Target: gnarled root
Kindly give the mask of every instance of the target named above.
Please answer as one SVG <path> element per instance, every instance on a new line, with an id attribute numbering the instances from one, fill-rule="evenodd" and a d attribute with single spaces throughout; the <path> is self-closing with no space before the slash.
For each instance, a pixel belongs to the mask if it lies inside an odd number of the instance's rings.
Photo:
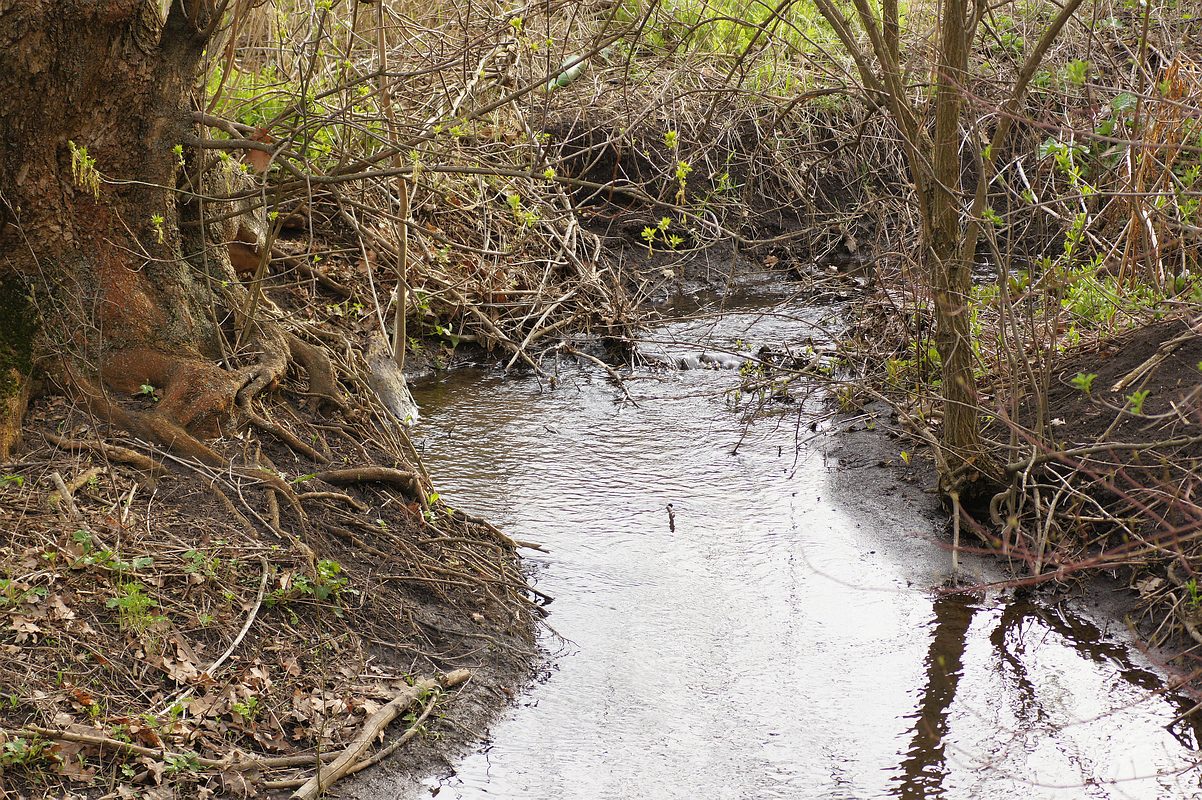
<path id="1" fill-rule="evenodd" d="M 261 392 L 277 383 L 287 370 L 289 349 L 285 334 L 274 325 L 255 321 L 250 327 L 253 333 L 247 344 L 257 350 L 255 364 L 241 371 L 242 383 L 236 395 L 237 404 L 241 407 L 246 408 L 251 400 Z"/>
<path id="2" fill-rule="evenodd" d="M 106 387 L 131 396 L 152 391 L 158 401 L 154 412 L 139 415 L 145 417 L 159 417 L 200 436 L 217 436 L 221 434 L 221 424 L 230 417 L 234 396 L 244 381 L 242 377 L 198 358 L 167 354 L 143 346 L 115 352 L 105 357 L 101 365 L 101 377 Z"/>
<path id="3" fill-rule="evenodd" d="M 215 466 L 223 466 L 227 461 L 204 443 L 201 439 L 220 436 L 232 417 L 236 402 L 245 401 L 277 379 L 286 368 L 287 360 L 283 353 L 276 351 L 276 357 L 261 358 L 260 363 L 243 370 L 230 371 L 195 356 L 168 354 L 148 347 L 133 347 L 107 354 L 101 365 L 100 374 L 103 386 L 74 374 L 65 383 L 79 391 L 91 412 L 108 422 L 146 440 L 160 444 L 173 452 Z M 153 410 L 141 411 L 127 408 L 114 394 L 130 396 L 152 394 L 157 402 Z"/>
<path id="4" fill-rule="evenodd" d="M 336 486 L 347 486 L 359 483 L 368 483 L 377 482 L 391 485 L 399 489 L 409 498 L 425 503 L 425 497 L 419 476 L 413 472 L 378 466 L 369 466 L 319 472 L 315 477 L 320 480 Z"/>
<path id="5" fill-rule="evenodd" d="M 332 363 L 326 354 L 322 350 L 307 343 L 294 334 L 285 334 L 292 359 L 306 370 L 309 378 L 310 408 L 315 407 L 323 400 L 343 411 L 347 410 L 348 406 L 337 383 Z"/>

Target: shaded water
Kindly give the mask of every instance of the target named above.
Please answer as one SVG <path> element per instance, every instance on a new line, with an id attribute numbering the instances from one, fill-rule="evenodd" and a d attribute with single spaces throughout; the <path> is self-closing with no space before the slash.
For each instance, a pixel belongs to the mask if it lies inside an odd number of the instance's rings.
<path id="1" fill-rule="evenodd" d="M 856 469 L 876 453 L 824 453 L 801 409 L 744 430 L 720 394 L 739 382 L 734 370 L 638 371 L 629 386 L 637 408 L 597 371 L 563 362 L 556 391 L 544 391 L 536 381 L 466 370 L 416 389 L 424 420 L 415 433 L 446 501 L 489 518 L 516 538 L 541 542 L 551 550 L 528 558 L 537 588 L 555 597 L 546 644 L 555 654 L 547 679 L 532 687 L 492 730 L 490 744 L 458 764 L 454 776 L 427 781 L 439 797 L 574 800 L 609 798 L 1199 798 L 1198 729 L 1170 721 L 1190 707 L 1189 700 L 1162 690 L 1163 678 L 1115 634 L 1076 614 L 997 596 L 966 598 L 932 591 L 946 576 L 947 555 L 935 542 L 943 526 L 931 499 L 879 472 Z M 648 347 L 676 358 L 700 353 L 702 346 L 737 352 L 821 338 L 818 314 L 780 299 L 732 309 L 715 321 L 676 322 L 652 333 Z M 675 531 L 669 530 L 667 503 L 675 509 Z"/>

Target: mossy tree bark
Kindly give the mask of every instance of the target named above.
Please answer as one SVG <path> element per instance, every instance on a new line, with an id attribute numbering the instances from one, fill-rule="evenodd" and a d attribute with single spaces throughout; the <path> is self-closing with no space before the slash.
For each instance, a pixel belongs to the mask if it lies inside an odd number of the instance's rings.
<path id="1" fill-rule="evenodd" d="M 22 283 L 12 277 L 0 279 L 0 462 L 9 459 L 13 448 L 20 440 L 20 424 L 30 393 L 32 366 L 32 344 L 36 329 L 36 318 Z"/>
<path id="2" fill-rule="evenodd" d="M 215 25 L 218 0 L 171 0 L 165 13 L 159 0 L 0 0 L 0 275 L 11 299 L 29 297 L 40 325 L 0 329 L 0 356 L 11 350 L 32 356 L 16 363 L 18 373 L 37 365 L 112 422 L 149 438 L 176 445 L 204 458 L 216 458 L 196 437 L 216 434 L 249 383 L 261 388 L 270 378 L 254 365 L 235 369 L 222 344 L 222 327 L 236 310 L 223 306 L 215 288 L 227 279 L 228 259 L 215 251 L 198 222 L 198 206 L 176 189 L 184 180 L 183 140 L 195 130 L 187 104 L 205 44 Z M 160 401 L 152 413 L 139 412 L 122 402 L 144 385 L 155 386 Z M 10 428 L 21 403 L 0 406 L 7 417 L 0 430 Z M 272 355 L 270 372 L 281 372 L 278 355 Z"/>

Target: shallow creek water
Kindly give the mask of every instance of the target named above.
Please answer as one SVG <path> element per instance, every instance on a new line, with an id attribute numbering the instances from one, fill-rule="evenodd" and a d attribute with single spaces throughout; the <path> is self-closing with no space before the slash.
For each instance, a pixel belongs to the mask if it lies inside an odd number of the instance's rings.
<path id="1" fill-rule="evenodd" d="M 829 449 L 830 437 L 814 437 L 799 410 L 744 428 L 721 394 L 739 383 L 734 369 L 638 370 L 628 386 L 637 408 L 598 370 L 566 360 L 559 365 L 558 389 L 488 371 L 461 371 L 414 388 L 424 416 L 414 434 L 445 500 L 490 519 L 516 538 L 544 543 L 549 553 L 527 553 L 536 587 L 554 597 L 544 643 L 553 655 L 547 672 L 492 729 L 489 742 L 457 764 L 453 775 L 430 778 L 421 792 L 444 798 L 583 800 L 610 798 L 1201 798 L 1197 728 L 1173 720 L 1193 703 L 1164 689 L 1165 677 L 1130 645 L 1119 625 L 1085 609 L 1048 608 L 997 593 L 964 597 L 937 592 L 949 569 L 934 499 L 873 466 L 880 456 L 863 448 Z M 780 297 L 729 306 L 717 319 L 672 322 L 649 334 L 645 349 L 677 358 L 823 340 L 820 314 Z M 992 578 L 990 563 L 969 561 L 968 568 Z M 675 508 L 675 531 L 669 530 L 667 503 Z"/>

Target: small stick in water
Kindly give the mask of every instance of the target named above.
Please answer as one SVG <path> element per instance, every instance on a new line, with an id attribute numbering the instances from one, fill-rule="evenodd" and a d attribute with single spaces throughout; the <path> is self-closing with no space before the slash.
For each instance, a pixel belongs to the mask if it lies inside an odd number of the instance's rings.
<path id="1" fill-rule="evenodd" d="M 670 532 L 675 532 L 675 513 L 672 503 L 668 503 L 666 507 L 667 510 Z"/>

